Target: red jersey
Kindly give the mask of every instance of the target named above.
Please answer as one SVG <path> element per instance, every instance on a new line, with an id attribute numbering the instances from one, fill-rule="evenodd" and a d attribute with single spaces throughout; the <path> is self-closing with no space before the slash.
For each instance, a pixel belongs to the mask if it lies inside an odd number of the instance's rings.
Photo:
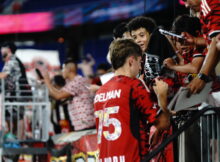
<path id="1" fill-rule="evenodd" d="M 203 52 L 201 52 L 195 49 L 190 50 L 192 51 L 182 53 L 182 56 L 184 60 L 184 64 L 186 64 L 191 63 L 194 58 L 199 57 L 205 57 L 207 53 L 207 52 L 206 48 Z M 189 73 L 177 72 L 178 81 L 180 85 L 184 86 L 184 85 L 188 84 L 189 81 L 188 78 Z"/>
<path id="2" fill-rule="evenodd" d="M 218 0 L 202 0 L 201 2 L 200 9 L 200 13 L 203 33 L 205 38 L 207 39 L 207 37 L 210 38 L 214 37 L 216 34 L 220 33 L 220 1 Z"/>
<path id="3" fill-rule="evenodd" d="M 134 79 L 124 76 L 115 76 L 109 81 L 100 88 L 97 92 L 94 100 L 94 104 L 96 120 L 96 126 L 98 130 L 98 138 L 99 158 L 99 162 L 109 161 L 128 162 L 138 162 L 142 157 L 148 153 L 149 145 L 149 127 L 155 120 L 157 113 L 158 108 L 154 107 L 154 103 L 150 99 L 150 95 L 146 88 L 140 80 L 135 78 Z"/>

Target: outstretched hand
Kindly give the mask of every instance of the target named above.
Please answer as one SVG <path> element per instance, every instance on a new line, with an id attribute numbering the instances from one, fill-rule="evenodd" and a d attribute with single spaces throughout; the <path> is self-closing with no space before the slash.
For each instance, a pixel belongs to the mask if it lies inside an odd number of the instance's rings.
<path id="1" fill-rule="evenodd" d="M 169 69 L 173 70 L 172 69 L 172 68 L 175 64 L 176 66 L 176 64 L 175 60 L 171 58 L 168 58 L 163 61 L 163 65 Z"/>
<path id="2" fill-rule="evenodd" d="M 206 83 L 202 80 L 197 77 L 195 77 L 188 85 L 187 87 L 189 88 L 189 95 L 192 94 L 199 93 L 204 87 Z"/>

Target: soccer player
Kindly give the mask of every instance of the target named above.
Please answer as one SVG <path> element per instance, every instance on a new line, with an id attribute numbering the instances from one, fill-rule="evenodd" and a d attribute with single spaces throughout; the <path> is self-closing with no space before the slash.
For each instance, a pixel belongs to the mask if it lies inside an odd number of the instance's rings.
<path id="1" fill-rule="evenodd" d="M 141 62 L 142 50 L 133 40 L 125 39 L 116 40 L 111 44 L 110 52 L 112 65 L 115 71 L 115 76 L 105 84 L 98 90 L 94 99 L 94 104 L 96 120 L 96 125 L 98 132 L 98 138 L 99 160 L 100 162 L 109 161 L 116 161 L 137 162 L 141 160 L 148 152 L 150 144 L 149 143 L 149 128 L 154 124 L 159 131 L 163 130 L 169 127 L 169 113 L 166 107 L 167 103 L 167 95 L 168 85 L 164 82 L 156 79 L 155 82 L 154 90 L 158 98 L 158 102 L 164 113 L 157 118 L 158 106 L 153 103 L 149 92 L 142 82 L 142 81 L 136 78 L 136 77 L 141 69 Z"/>

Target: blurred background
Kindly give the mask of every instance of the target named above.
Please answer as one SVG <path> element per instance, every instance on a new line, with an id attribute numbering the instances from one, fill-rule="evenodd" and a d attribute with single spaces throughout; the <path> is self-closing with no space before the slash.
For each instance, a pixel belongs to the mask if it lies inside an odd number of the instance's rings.
<path id="1" fill-rule="evenodd" d="M 7 41 L 14 41 L 18 47 L 17 55 L 25 65 L 27 71 L 31 72 L 33 68 L 37 66 L 45 66 L 50 69 L 58 70 L 67 57 L 71 57 L 80 63 L 89 53 L 95 60 L 94 71 L 100 63 L 105 63 L 109 45 L 112 40 L 112 31 L 115 26 L 123 21 L 127 22 L 132 18 L 136 16 L 143 15 L 149 16 L 155 19 L 158 25 L 162 25 L 165 29 L 169 29 L 172 22 L 175 17 L 180 14 L 187 13 L 187 11 L 183 5 L 182 0 L 113 0 L 109 1 L 105 0 L 0 0 L 0 43 Z M 1 59 L 0 68 L 2 68 L 3 64 Z"/>

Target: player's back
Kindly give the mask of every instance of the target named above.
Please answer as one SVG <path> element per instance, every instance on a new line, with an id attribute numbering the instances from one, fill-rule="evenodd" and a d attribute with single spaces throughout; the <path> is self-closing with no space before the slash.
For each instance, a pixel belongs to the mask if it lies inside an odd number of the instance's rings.
<path id="1" fill-rule="evenodd" d="M 125 76 L 117 76 L 114 77 L 104 85 L 100 88 L 96 94 L 94 101 L 96 120 L 96 124 L 98 131 L 98 143 L 100 151 L 99 159 L 103 162 L 106 160 L 116 161 L 120 162 L 121 161 L 132 161 L 132 162 L 140 160 L 139 153 L 139 147 L 138 140 L 131 132 L 131 116 L 133 112 L 132 107 L 133 109 L 132 103 L 131 94 L 133 90 L 133 83 L 140 80 L 130 78 Z"/>

